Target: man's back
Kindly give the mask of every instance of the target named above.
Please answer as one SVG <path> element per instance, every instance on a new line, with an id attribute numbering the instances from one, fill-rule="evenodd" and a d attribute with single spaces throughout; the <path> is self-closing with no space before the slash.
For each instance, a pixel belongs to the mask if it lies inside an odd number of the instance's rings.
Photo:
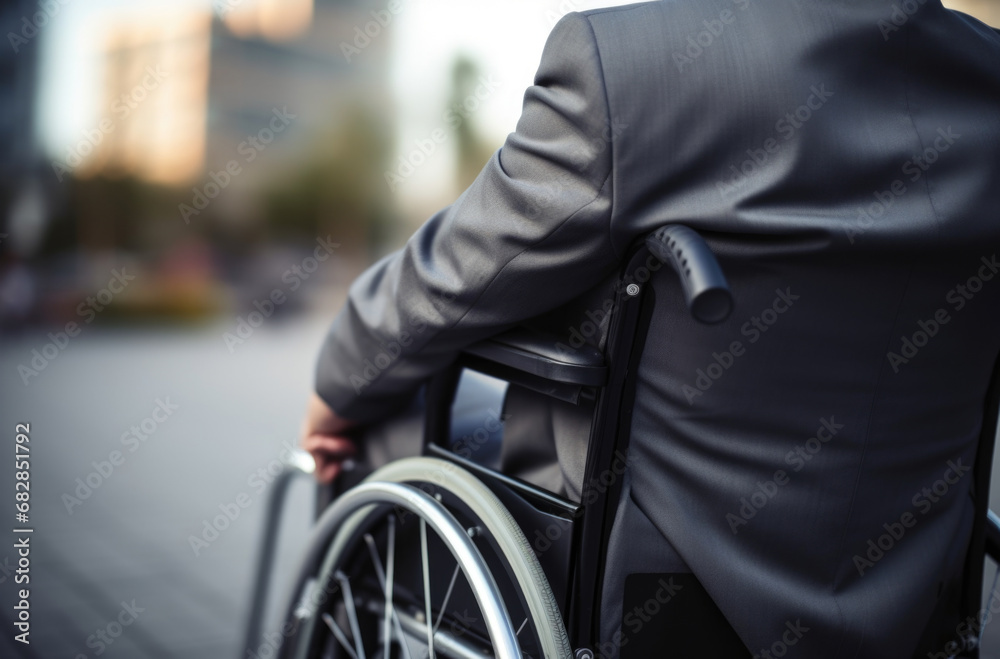
<path id="1" fill-rule="evenodd" d="M 939 601 L 953 612 L 972 522 L 970 473 L 983 415 L 983 398 L 1000 343 L 1000 35 L 929 0 L 907 15 L 886 2 L 714 2 L 654 3 L 588 13 L 600 53 L 612 121 L 621 127 L 614 143 L 612 240 L 623 245 L 663 222 L 681 222 L 704 232 L 731 281 L 736 308 L 728 322 L 708 328 L 688 318 L 677 285 L 668 277 L 654 279 L 657 314 L 643 355 L 630 451 L 630 479 L 608 563 L 605 636 L 620 625 L 621 580 L 626 573 L 694 571 L 752 652 L 772 647 L 793 624 L 806 628 L 790 657 L 911 657 Z M 635 545 L 664 539 L 676 550 L 636 558 Z M 927 637 L 927 650 L 943 649 L 944 639 Z"/>

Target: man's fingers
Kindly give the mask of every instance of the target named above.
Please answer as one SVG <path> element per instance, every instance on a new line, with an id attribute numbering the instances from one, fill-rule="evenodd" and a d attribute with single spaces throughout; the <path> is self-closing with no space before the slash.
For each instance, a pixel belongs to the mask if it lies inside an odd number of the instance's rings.
<path id="1" fill-rule="evenodd" d="M 340 472 L 341 468 L 341 462 L 331 462 L 326 464 L 320 465 L 318 464 L 316 472 L 316 477 L 319 482 L 324 484 L 332 482 Z"/>
<path id="2" fill-rule="evenodd" d="M 321 483 L 328 483 L 333 481 L 341 470 L 341 465 L 344 460 L 354 456 L 357 451 L 356 445 L 349 439 L 329 435 L 311 434 L 303 438 L 302 445 L 303 449 L 310 453 L 316 464 L 315 478 Z"/>
<path id="3" fill-rule="evenodd" d="M 316 464 L 315 477 L 322 483 L 331 482 L 339 473 L 343 461 L 356 455 L 357 448 L 354 442 L 342 434 L 356 424 L 340 417 L 314 392 L 309 401 L 305 418 L 300 432 L 302 448 L 311 454 Z"/>
<path id="4" fill-rule="evenodd" d="M 313 434 L 305 437 L 302 443 L 303 449 L 312 454 L 318 453 L 322 453 L 331 458 L 342 459 L 352 457 L 356 454 L 357 450 L 354 442 L 346 438 L 323 435 Z"/>

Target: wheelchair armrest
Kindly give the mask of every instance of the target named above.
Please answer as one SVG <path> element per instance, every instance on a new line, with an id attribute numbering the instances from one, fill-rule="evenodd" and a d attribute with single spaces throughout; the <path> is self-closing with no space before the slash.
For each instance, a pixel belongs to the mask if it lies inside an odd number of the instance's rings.
<path id="1" fill-rule="evenodd" d="M 575 349 L 564 346 L 557 337 L 524 328 L 516 328 L 466 348 L 464 352 L 470 355 L 554 382 L 584 386 L 603 386 L 607 380 L 608 371 L 602 353 L 593 346 L 585 345 Z"/>

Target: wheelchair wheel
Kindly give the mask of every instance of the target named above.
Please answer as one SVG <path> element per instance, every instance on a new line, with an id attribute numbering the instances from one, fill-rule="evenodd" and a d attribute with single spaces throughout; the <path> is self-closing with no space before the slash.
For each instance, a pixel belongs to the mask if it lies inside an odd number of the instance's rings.
<path id="1" fill-rule="evenodd" d="M 412 458 L 394 462 L 373 473 L 363 484 L 340 496 L 319 520 L 296 592 L 298 602 L 291 620 L 296 637 L 282 648 L 282 657 L 300 659 L 394 659 L 511 657 L 545 657 L 571 659 L 572 653 L 559 610 L 543 572 L 526 538 L 496 496 L 471 473 L 449 462 L 430 458 Z"/>

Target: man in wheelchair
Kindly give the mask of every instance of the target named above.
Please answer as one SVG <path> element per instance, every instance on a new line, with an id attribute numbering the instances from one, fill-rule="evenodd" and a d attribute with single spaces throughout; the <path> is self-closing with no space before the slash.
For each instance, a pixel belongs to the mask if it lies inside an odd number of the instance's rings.
<path id="1" fill-rule="evenodd" d="M 340 495 L 323 516 L 296 593 L 300 605 L 307 587 L 326 589 L 312 604 L 292 607 L 304 625 L 286 651 L 315 657 L 728 657 L 889 658 L 978 656 L 988 487 L 997 417 L 997 358 L 1000 351 L 1000 34 L 932 0 L 897 7 L 883 0 L 835 0 L 762 4 L 711 0 L 697 3 L 654 2 L 568 15 L 553 29 L 515 131 L 456 202 L 429 219 L 405 245 L 359 277 L 323 346 L 302 437 L 323 484 L 338 479 Z M 346 493 L 349 458 L 379 471 Z"/>

